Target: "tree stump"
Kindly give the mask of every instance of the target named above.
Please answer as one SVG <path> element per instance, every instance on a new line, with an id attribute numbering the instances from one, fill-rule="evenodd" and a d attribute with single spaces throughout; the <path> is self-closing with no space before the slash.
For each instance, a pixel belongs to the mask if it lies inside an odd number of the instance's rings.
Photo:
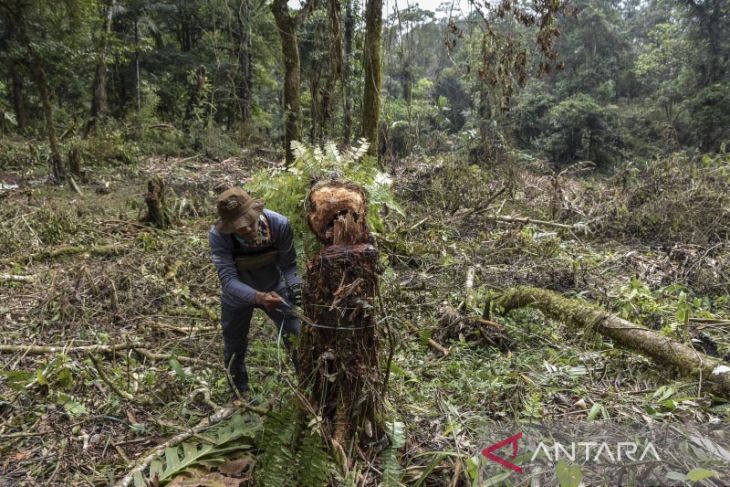
<path id="1" fill-rule="evenodd" d="M 383 384 L 383 372 L 379 367 L 374 301 L 377 291 L 377 276 L 381 271 L 376 247 L 372 243 L 367 226 L 367 200 L 364 191 L 355 184 L 331 180 L 319 183 L 312 188 L 307 201 L 307 216 L 310 227 L 324 246 L 308 264 L 305 281 L 304 298 L 304 309 L 311 322 L 304 324 L 299 348 L 300 380 L 308 395 L 311 403 L 324 420 L 332 439 L 349 452 L 351 442 L 358 441 L 363 445 L 374 442 L 384 429 L 377 423 Z"/>
<path id="2" fill-rule="evenodd" d="M 158 176 L 148 180 L 148 192 L 145 197 L 145 201 L 147 205 L 148 211 L 142 221 L 149 223 L 156 227 L 163 229 L 169 227 L 171 223 L 170 215 L 165 203 L 165 189 L 163 180 Z"/>

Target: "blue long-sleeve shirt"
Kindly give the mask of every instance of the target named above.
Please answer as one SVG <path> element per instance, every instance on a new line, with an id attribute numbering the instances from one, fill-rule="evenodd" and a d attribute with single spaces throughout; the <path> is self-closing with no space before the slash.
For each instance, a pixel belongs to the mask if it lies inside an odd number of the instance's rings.
<path id="1" fill-rule="evenodd" d="M 212 261 L 216 268 L 221 286 L 222 300 L 228 304 L 236 306 L 254 306 L 256 292 L 266 292 L 278 290 L 287 285 L 301 284 L 303 280 L 297 275 L 296 253 L 293 240 L 293 231 L 289 221 L 286 217 L 268 209 L 264 209 L 264 214 L 268 221 L 274 247 L 278 250 L 278 255 L 275 263 L 256 270 L 239 272 L 233 258 L 233 237 L 229 234 L 221 234 L 213 225 L 209 231 L 208 237 L 211 250 Z"/>

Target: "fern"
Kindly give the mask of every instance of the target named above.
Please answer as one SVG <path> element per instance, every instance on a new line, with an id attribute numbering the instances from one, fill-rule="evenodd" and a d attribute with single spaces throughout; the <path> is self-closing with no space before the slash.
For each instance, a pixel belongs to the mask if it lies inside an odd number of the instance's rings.
<path id="1" fill-rule="evenodd" d="M 256 474 L 256 484 L 265 487 L 269 486 L 276 487 L 288 485 L 296 485 L 297 464 L 296 459 L 296 445 L 301 428 L 298 411 L 295 407 L 290 406 L 280 411 L 272 412 L 265 422 L 260 444 L 265 450 L 258 463 Z"/>
<path id="2" fill-rule="evenodd" d="M 332 472 L 332 463 L 316 430 L 309 431 L 304 428 L 304 416 L 294 403 L 279 411 L 272 412 L 266 420 L 260 442 L 264 451 L 257 464 L 255 477 L 256 485 L 276 487 L 294 485 L 305 487 L 321 487 L 327 485 Z"/>
<path id="3" fill-rule="evenodd" d="M 315 433 L 308 433 L 302 440 L 299 448 L 298 461 L 299 472 L 298 473 L 298 481 L 300 486 L 305 487 L 321 487 L 327 484 L 331 474 L 332 465 L 329 457 L 323 447 L 322 437 Z"/>
<path id="4" fill-rule="evenodd" d="M 399 454 L 398 450 L 402 448 L 405 444 L 405 437 L 404 424 L 401 422 L 393 422 L 386 425 L 386 431 L 390 440 L 390 444 L 383 452 L 383 467 L 382 484 L 386 487 L 397 487 L 401 485 L 402 470 L 399 460 Z"/>
<path id="5" fill-rule="evenodd" d="M 267 207 L 288 217 L 292 223 L 296 236 L 295 240 L 306 255 L 310 255 L 317 250 L 318 244 L 307 226 L 304 213 L 304 203 L 313 180 L 335 177 L 345 179 L 362 186 L 368 193 L 368 223 L 375 232 L 383 232 L 383 223 L 380 210 L 386 207 L 401 214 L 402 210 L 391 191 L 392 179 L 378 168 L 376 158 L 366 155 L 368 143 L 362 138 L 352 147 L 341 153 L 334 143 L 326 143 L 324 150 L 293 141 L 292 146 L 296 159 L 293 165 L 288 168 L 265 169 L 255 173 L 247 188 L 251 193 L 265 200 Z"/>
<path id="6" fill-rule="evenodd" d="M 211 442 L 202 444 L 196 441 L 187 441 L 178 446 L 166 448 L 164 452 L 164 459 L 153 460 L 149 468 L 149 478 L 156 479 L 159 484 L 164 484 L 183 471 L 191 467 L 203 464 L 208 466 L 222 463 L 233 453 L 243 450 L 252 448 L 255 436 L 261 425 L 259 417 L 255 415 L 244 415 L 237 413 L 224 423 L 213 429 L 211 434 L 206 435 Z M 137 472 L 134 477 L 135 487 L 143 487 L 147 485 L 142 474 Z"/>

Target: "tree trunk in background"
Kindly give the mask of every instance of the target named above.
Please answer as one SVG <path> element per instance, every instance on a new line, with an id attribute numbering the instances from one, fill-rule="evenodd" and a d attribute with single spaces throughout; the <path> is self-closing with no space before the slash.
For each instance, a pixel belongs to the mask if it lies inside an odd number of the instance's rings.
<path id="1" fill-rule="evenodd" d="M 18 134 L 24 134 L 27 129 L 28 121 L 24 95 L 24 87 L 22 78 L 19 70 L 20 64 L 14 61 L 9 63 L 9 66 L 11 78 L 11 94 L 12 102 L 16 118 Z"/>
<path id="2" fill-rule="evenodd" d="M 364 86 L 362 116 L 362 130 L 363 136 L 370 144 L 368 151 L 370 155 L 378 156 L 378 131 L 380 104 L 380 94 L 382 74 L 381 70 L 382 9 L 383 0 L 367 0 L 365 17 L 366 27 L 365 39 L 363 51 L 364 75 Z"/>
<path id="3" fill-rule="evenodd" d="M 239 38 L 237 49 L 237 54 L 240 73 L 240 78 L 238 88 L 238 94 L 240 106 L 240 112 L 242 123 L 245 130 L 251 118 L 253 62 L 251 24 L 251 8 L 249 0 L 241 0 L 237 14 L 237 19 Z"/>
<path id="4" fill-rule="evenodd" d="M 346 6 L 344 36 L 344 56 L 342 74 L 342 89 L 344 102 L 343 115 L 343 138 L 345 144 L 349 144 L 351 140 L 352 128 L 352 102 L 350 98 L 350 91 L 349 86 L 351 75 L 354 27 L 353 0 L 346 0 Z"/>
<path id="5" fill-rule="evenodd" d="M 348 182 L 336 181 L 324 181 L 314 186 L 307 200 L 308 225 L 325 247 L 308 263 L 304 295 L 305 313 L 311 320 L 304 320 L 299 349 L 300 383 L 334 443 L 346 452 L 353 452 L 352 443 L 374 444 L 383 430 L 378 412 L 382 403 L 384 376 L 378 360 L 378 337 L 374 312 L 378 275 L 380 271 L 377 249 L 371 244 L 367 227 L 366 198 L 362 189 Z"/>
<path id="6" fill-rule="evenodd" d="M 42 61 L 37 54 L 31 51 L 32 61 L 32 67 L 42 104 L 46 124 L 46 128 L 51 154 L 50 163 L 53 176 L 57 183 L 62 183 L 66 177 L 66 173 L 57 139 L 53 117 L 53 111 L 45 70 Z"/>
<path id="7" fill-rule="evenodd" d="M 331 47 L 331 59 L 330 64 L 331 68 L 326 80 L 325 88 L 322 94 L 321 104 L 322 126 L 321 130 L 323 139 L 327 139 L 330 135 L 330 126 L 332 118 L 333 105 L 332 101 L 335 97 L 336 88 L 338 80 L 342 83 L 343 53 L 343 49 L 341 19 L 341 7 L 340 0 L 330 0 L 328 4 L 328 11 L 333 41 Z"/>
<path id="8" fill-rule="evenodd" d="M 284 85 L 284 91 L 285 131 L 284 142 L 287 166 L 294 162 L 294 154 L 291 148 L 291 142 L 295 140 L 301 141 L 300 120 L 300 60 L 297 33 L 298 18 L 290 15 L 287 0 L 274 0 L 271 7 L 281 39 L 283 56 L 285 68 Z"/>
<path id="9" fill-rule="evenodd" d="M 111 29 L 113 13 L 115 5 L 115 0 L 109 0 L 107 9 L 103 24 L 94 81 L 90 117 L 83 135 L 83 139 L 95 132 L 99 121 L 107 113 L 107 93 L 106 89 L 107 79 L 107 54 Z"/>
<path id="10" fill-rule="evenodd" d="M 200 65 L 196 72 L 196 79 L 195 84 L 191 89 L 189 96 L 183 121 L 183 126 L 186 131 L 190 127 L 190 123 L 195 113 L 196 108 L 198 108 L 205 86 L 207 79 L 207 73 L 204 65 Z"/>
<path id="11" fill-rule="evenodd" d="M 139 36 L 138 19 L 135 19 L 134 26 L 134 35 L 135 57 L 135 74 L 136 96 L 136 111 L 139 113 L 141 110 L 141 91 L 140 68 L 140 59 L 139 40 Z"/>

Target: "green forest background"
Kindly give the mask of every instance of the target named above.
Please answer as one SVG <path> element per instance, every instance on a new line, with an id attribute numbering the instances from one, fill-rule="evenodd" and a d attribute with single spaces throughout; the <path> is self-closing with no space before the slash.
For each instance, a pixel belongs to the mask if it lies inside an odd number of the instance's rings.
<path id="1" fill-rule="evenodd" d="M 706 152 L 722 151 L 730 130 L 730 42 L 729 3 L 725 0 L 575 0 L 566 5 L 561 2 L 525 2 L 521 10 L 505 1 L 499 7 L 479 2 L 462 5 L 468 16 L 446 2 L 436 13 L 392 2 L 384 5 L 381 108 L 378 150 L 382 160 L 457 151 L 472 163 L 492 162 L 516 154 L 547 159 L 556 166 L 588 160 L 605 169 L 623 161 L 683 150 Z M 134 161 L 144 154 L 188 155 L 201 154 L 214 159 L 226 157 L 243 147 L 274 148 L 280 156 L 284 149 L 283 62 L 281 41 L 270 3 L 262 0 L 157 1 L 121 0 L 67 0 L 59 2 L 1 0 L 0 5 L 0 132 L 4 163 L 70 158 L 69 151 L 79 152 L 85 164 Z M 301 63 L 299 137 L 309 144 L 352 143 L 361 135 L 365 6 L 356 0 L 310 3 L 299 11 L 297 30 Z M 564 15 L 521 19 L 520 15 L 534 14 L 539 3 Z"/>

